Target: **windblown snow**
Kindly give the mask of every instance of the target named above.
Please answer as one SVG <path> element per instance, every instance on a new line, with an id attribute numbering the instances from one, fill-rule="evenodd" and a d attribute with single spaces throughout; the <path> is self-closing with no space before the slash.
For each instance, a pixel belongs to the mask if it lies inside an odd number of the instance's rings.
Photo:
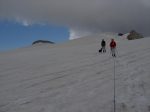
<path id="1" fill-rule="evenodd" d="M 32 46 L 15 50 L 10 52 L 0 53 L 0 112 L 113 112 L 114 104 L 114 69 L 115 67 L 116 84 L 115 82 L 116 92 L 115 96 L 116 98 L 116 112 L 150 112 L 150 43 L 150 38 L 146 38 L 135 40 L 129 41 L 118 37 L 114 34 L 97 34 L 91 36 L 70 41 L 66 43 L 53 45 L 44 44 L 42 45 Z M 110 54 L 109 43 L 111 38 L 115 38 L 117 42 L 117 58 L 112 58 Z M 106 39 L 107 45 L 107 52 L 104 54 L 99 54 L 98 50 L 100 47 L 100 43 L 102 38 Z"/>

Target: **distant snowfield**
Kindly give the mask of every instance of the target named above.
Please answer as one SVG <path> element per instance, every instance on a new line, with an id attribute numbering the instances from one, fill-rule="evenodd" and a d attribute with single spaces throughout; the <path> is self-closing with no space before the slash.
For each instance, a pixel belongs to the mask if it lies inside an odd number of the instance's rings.
<path id="1" fill-rule="evenodd" d="M 115 60 L 116 80 L 116 112 L 150 112 L 150 43 L 150 38 L 145 38 L 137 40 L 128 41 L 123 38 L 122 39 L 112 34 L 97 34 L 86 38 L 82 38 L 70 41 L 66 43 L 57 45 L 48 45 L 48 44 L 26 47 L 28 48 L 23 48 L 9 52 L 4 53 L 0 53 L 0 112 L 113 112 L 114 88 L 113 84 L 114 82 L 114 62 Z M 109 47 L 107 43 L 107 52 L 104 54 L 100 54 L 97 52 L 100 47 L 100 43 L 102 38 L 104 38 L 108 44 L 113 37 L 117 42 L 117 58 L 113 59 L 110 54 Z"/>

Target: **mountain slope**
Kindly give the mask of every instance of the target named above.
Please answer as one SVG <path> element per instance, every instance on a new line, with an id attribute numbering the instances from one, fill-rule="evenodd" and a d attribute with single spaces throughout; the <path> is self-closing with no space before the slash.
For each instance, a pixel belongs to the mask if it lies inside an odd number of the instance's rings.
<path id="1" fill-rule="evenodd" d="M 150 48 L 149 44 L 150 42 L 150 38 L 146 38 L 137 40 L 129 41 L 117 37 L 113 34 L 97 34 L 90 37 L 78 39 L 62 44 L 50 46 L 48 45 L 42 45 L 19 49 L 14 51 L 0 54 L 0 112 L 113 112 L 114 88 L 113 84 L 114 82 L 114 65 L 115 63 L 116 87 L 116 110 L 119 112 L 150 112 Z M 108 44 L 111 38 L 115 38 L 117 42 L 118 48 L 117 47 L 118 54 L 117 58 L 113 59 L 110 55 L 109 46 L 107 46 L 107 54 L 100 54 L 97 52 L 100 46 L 101 38 L 105 38 Z"/>

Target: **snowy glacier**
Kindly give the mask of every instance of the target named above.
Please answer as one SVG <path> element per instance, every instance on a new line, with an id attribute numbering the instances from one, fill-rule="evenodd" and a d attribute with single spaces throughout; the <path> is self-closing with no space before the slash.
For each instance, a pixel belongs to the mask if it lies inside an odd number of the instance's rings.
<path id="1" fill-rule="evenodd" d="M 47 44 L 43 44 L 21 48 L 12 51 L 0 53 L 0 112 L 113 112 L 114 104 L 114 66 L 115 68 L 115 90 L 116 112 L 150 112 L 150 43 L 150 38 L 146 38 L 135 40 L 129 41 L 114 34 L 96 34 L 90 36 L 69 41 L 61 44 L 51 45 Z M 117 57 L 113 59 L 110 53 L 109 44 L 112 37 L 117 41 Z M 103 37 L 106 41 L 107 45 L 106 50 L 108 51 L 105 53 L 98 53 L 100 46 L 100 42 Z"/>

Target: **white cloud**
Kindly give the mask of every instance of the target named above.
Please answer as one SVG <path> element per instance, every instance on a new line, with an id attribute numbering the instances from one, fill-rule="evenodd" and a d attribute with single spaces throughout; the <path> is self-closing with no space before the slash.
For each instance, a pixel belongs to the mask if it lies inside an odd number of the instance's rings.
<path id="1" fill-rule="evenodd" d="M 16 20 L 17 22 L 22 24 L 22 25 L 27 27 L 28 26 L 32 24 L 33 23 L 31 23 L 28 21 L 24 19 L 18 18 L 20 17 L 16 17 Z"/>
<path id="2" fill-rule="evenodd" d="M 85 30 L 80 29 L 79 31 L 79 29 L 71 28 L 70 30 L 70 34 L 69 38 L 70 40 L 75 39 L 82 37 L 88 36 L 88 35 L 92 34 L 92 32 Z"/>
<path id="3" fill-rule="evenodd" d="M 23 25 L 25 26 L 29 26 L 28 22 L 27 21 L 23 21 Z"/>

